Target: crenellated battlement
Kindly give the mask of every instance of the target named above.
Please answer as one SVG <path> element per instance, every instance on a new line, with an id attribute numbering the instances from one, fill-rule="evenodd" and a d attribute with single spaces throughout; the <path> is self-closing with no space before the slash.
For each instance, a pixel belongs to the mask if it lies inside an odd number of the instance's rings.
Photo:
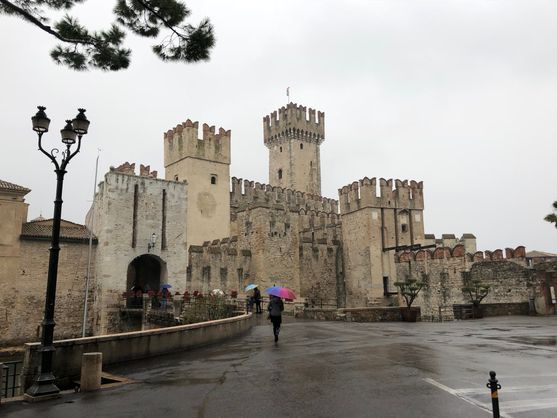
<path id="1" fill-rule="evenodd" d="M 445 247 L 439 247 L 432 250 L 424 249 L 416 251 L 406 251 L 395 254 L 395 262 L 400 263 L 411 261 L 438 260 L 444 260 L 460 258 L 464 258 L 468 261 L 473 262 L 507 260 L 524 260 L 526 255 L 526 251 L 524 246 L 519 246 L 514 249 L 510 248 L 506 248 L 504 254 L 502 249 L 497 249 L 493 251 L 478 251 L 474 253 L 466 253 L 464 245 L 460 244 L 453 248 Z"/>
<path id="2" fill-rule="evenodd" d="M 316 142 L 321 145 L 325 137 L 325 132 L 324 128 L 325 116 L 324 112 L 317 111 L 313 109 L 293 103 L 289 103 L 286 107 L 282 107 L 263 118 L 264 138 L 264 142 L 266 146 L 270 147 L 277 141 L 287 138 L 293 138 Z"/>
<path id="3" fill-rule="evenodd" d="M 349 213 L 366 207 L 385 208 L 418 209 L 423 210 L 424 206 L 423 199 L 423 182 L 417 182 L 413 180 L 394 180 L 394 189 L 392 179 L 387 180 L 383 178 L 379 178 L 379 191 L 377 188 L 377 181 L 375 177 L 370 179 L 366 177 L 365 178 L 343 187 L 338 190 L 341 213 Z"/>
<path id="4" fill-rule="evenodd" d="M 277 205 L 283 206 L 292 211 L 298 212 L 302 210 L 307 211 L 322 212 L 334 214 L 338 214 L 338 201 L 336 200 L 316 195 L 255 182 L 232 177 L 231 182 L 230 203 L 237 211 L 255 207 L 273 207 Z"/>
<path id="5" fill-rule="evenodd" d="M 132 175 L 136 175 L 135 170 L 135 163 L 130 163 L 126 161 L 126 162 L 122 164 L 117 167 L 110 166 L 110 172 L 114 172 Z M 158 173 L 156 170 L 150 171 L 150 165 L 146 165 L 140 164 L 140 171 L 139 176 L 144 177 L 148 177 L 156 179 L 158 175 Z"/>
<path id="6" fill-rule="evenodd" d="M 230 164 L 230 149 L 231 131 L 220 128 L 216 131 L 215 126 L 210 126 L 207 124 L 202 124 L 202 135 L 200 140 L 199 135 L 199 122 L 192 122 L 189 118 L 185 122 L 180 124 L 164 133 L 164 157 L 165 167 L 186 157 L 198 158 L 213 161 Z"/>

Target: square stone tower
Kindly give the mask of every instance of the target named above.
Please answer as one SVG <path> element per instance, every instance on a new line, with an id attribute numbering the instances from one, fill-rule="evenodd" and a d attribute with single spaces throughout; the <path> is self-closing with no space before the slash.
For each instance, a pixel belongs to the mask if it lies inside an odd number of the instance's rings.
<path id="1" fill-rule="evenodd" d="M 324 139 L 324 113 L 316 111 L 297 104 L 289 103 L 286 107 L 282 107 L 263 118 L 264 142 L 269 150 L 269 181 L 270 185 L 316 195 L 321 195 L 320 152 L 320 146 Z"/>
<path id="2" fill-rule="evenodd" d="M 394 255 L 396 247 L 423 244 L 425 240 L 423 213 L 424 207 L 423 182 L 395 180 L 393 190 L 393 180 L 366 178 L 339 189 L 339 203 L 341 212 L 347 306 L 356 307 L 381 302 L 386 293 L 396 290 L 393 285 L 397 278 Z M 379 191 L 376 187 L 379 182 Z"/>
<path id="3" fill-rule="evenodd" d="M 205 241 L 227 237 L 230 235 L 230 146 L 231 132 L 220 128 L 216 134 L 214 126 L 203 124 L 202 131 L 202 138 L 198 139 L 198 122 L 193 122 L 189 120 L 166 132 L 164 136 L 164 152 L 165 180 L 182 181 L 187 182 L 187 221 L 187 226 L 187 245 L 201 245 Z"/>

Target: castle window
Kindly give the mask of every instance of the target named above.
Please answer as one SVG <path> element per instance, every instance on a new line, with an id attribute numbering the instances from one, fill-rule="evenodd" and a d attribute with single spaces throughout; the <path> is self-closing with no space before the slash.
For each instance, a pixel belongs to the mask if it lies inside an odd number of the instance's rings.
<path id="1" fill-rule="evenodd" d="M 401 224 L 401 228 L 403 233 L 408 232 L 408 225 L 406 224 Z"/>
<path id="2" fill-rule="evenodd" d="M 280 147 L 280 152 L 282 152 L 282 147 Z"/>
<path id="3" fill-rule="evenodd" d="M 279 169 L 278 172 L 278 179 L 282 179 L 282 169 Z"/>
<path id="4" fill-rule="evenodd" d="M 179 181 L 178 175 L 174 175 L 174 181 Z"/>
<path id="5" fill-rule="evenodd" d="M 312 168 L 312 161 L 310 161 L 310 168 Z"/>
<path id="6" fill-rule="evenodd" d="M 216 185 L 217 183 L 217 175 L 213 174 L 212 174 L 210 178 L 212 180 L 210 180 L 212 185 Z"/>
<path id="7" fill-rule="evenodd" d="M 303 149 L 303 143 L 300 143 L 300 149 Z"/>

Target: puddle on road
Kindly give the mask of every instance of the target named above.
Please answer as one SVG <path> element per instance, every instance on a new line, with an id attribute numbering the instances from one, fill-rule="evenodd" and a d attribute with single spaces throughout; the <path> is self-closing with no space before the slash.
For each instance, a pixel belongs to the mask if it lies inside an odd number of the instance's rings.
<path id="1" fill-rule="evenodd" d="M 509 340 L 536 346 L 557 346 L 557 337 L 513 337 Z"/>
<path id="2" fill-rule="evenodd" d="M 557 337 L 552 336 L 534 337 L 522 337 L 517 337 L 502 338 L 498 337 L 489 337 L 489 339 L 498 340 L 502 339 L 507 341 L 535 346 L 557 346 Z"/>

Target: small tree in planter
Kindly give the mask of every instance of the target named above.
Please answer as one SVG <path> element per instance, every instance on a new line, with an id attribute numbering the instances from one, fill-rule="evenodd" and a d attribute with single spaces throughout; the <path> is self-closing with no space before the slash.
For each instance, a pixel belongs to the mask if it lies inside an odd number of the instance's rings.
<path id="1" fill-rule="evenodd" d="M 480 306 L 481 301 L 489 294 L 490 286 L 482 282 L 482 280 L 478 278 L 472 279 L 469 275 L 465 275 L 464 286 L 462 289 L 463 293 L 467 295 L 469 300 L 472 305 L 472 312 L 473 318 L 482 318 L 483 316 Z"/>
<path id="2" fill-rule="evenodd" d="M 412 304 L 419 293 L 424 286 L 424 282 L 410 277 L 407 277 L 405 281 L 401 282 L 395 282 L 394 285 L 398 287 L 400 293 L 404 298 L 406 302 L 407 308 L 401 308 L 401 314 L 404 321 L 411 322 L 416 322 L 418 311 L 417 309 L 412 310 L 411 307 Z"/>

